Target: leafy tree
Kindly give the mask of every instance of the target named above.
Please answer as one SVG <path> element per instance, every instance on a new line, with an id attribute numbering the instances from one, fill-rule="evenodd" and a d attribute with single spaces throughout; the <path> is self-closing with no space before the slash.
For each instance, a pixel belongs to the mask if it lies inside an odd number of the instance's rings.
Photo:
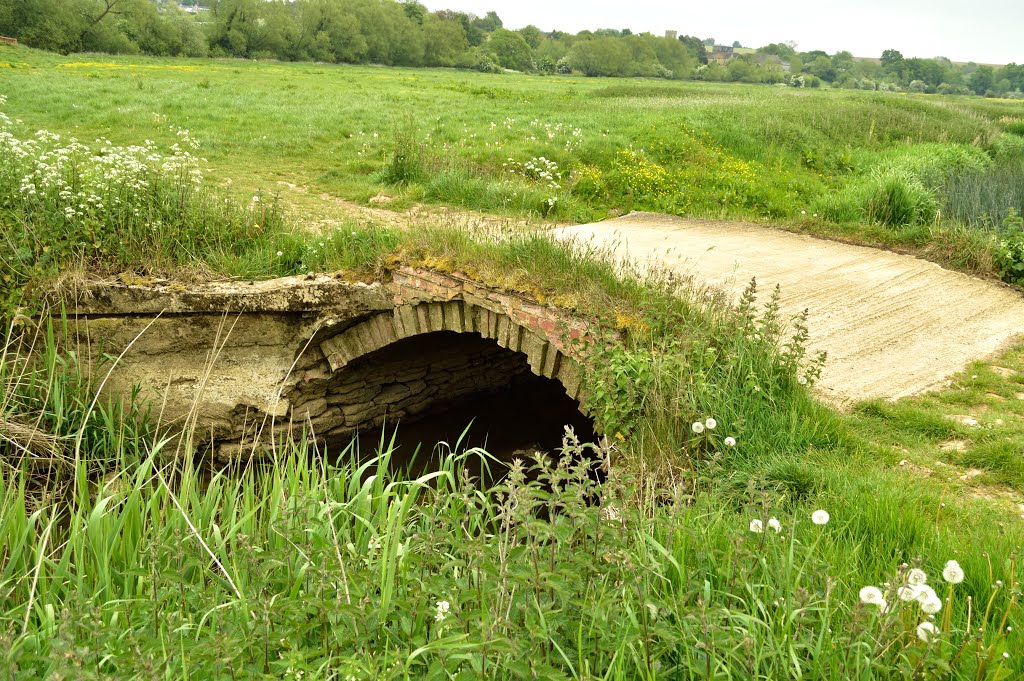
<path id="1" fill-rule="evenodd" d="M 793 47 L 785 43 L 772 43 L 757 49 L 757 52 L 777 56 L 784 61 L 791 62 L 797 57 L 797 53 Z"/>
<path id="2" fill-rule="evenodd" d="M 488 51 L 492 53 L 502 67 L 519 71 L 530 71 L 535 70 L 533 50 L 520 33 L 498 28 L 491 36 L 486 45 Z"/>
<path id="3" fill-rule="evenodd" d="M 491 33 L 503 27 L 503 22 L 494 11 L 490 11 L 482 18 L 474 18 L 473 23 L 485 33 Z"/>
<path id="4" fill-rule="evenodd" d="M 624 45 L 622 40 L 609 37 L 600 37 L 592 40 L 580 41 L 574 44 L 566 56 L 566 61 L 572 70 L 588 76 L 619 76 L 632 75 L 633 67 L 631 51 Z"/>
<path id="5" fill-rule="evenodd" d="M 888 49 L 882 52 L 880 61 L 883 68 L 887 73 L 892 73 L 901 71 L 904 63 L 904 56 L 900 51 L 893 49 Z"/>
<path id="6" fill-rule="evenodd" d="M 537 27 L 531 24 L 517 31 L 524 39 L 530 47 L 530 48 L 535 50 L 539 47 L 540 43 L 545 37 L 543 32 Z"/>
<path id="7" fill-rule="evenodd" d="M 855 65 L 854 56 L 848 51 L 840 51 L 833 55 L 831 59 L 832 65 L 837 77 L 850 72 L 854 70 Z"/>
<path id="8" fill-rule="evenodd" d="M 407 17 L 418 24 L 422 25 L 427 12 L 427 8 L 416 0 L 402 0 L 403 9 Z"/>
<path id="9" fill-rule="evenodd" d="M 994 75 L 994 69 L 990 66 L 984 65 L 978 67 L 971 75 L 968 81 L 968 85 L 977 95 L 984 95 L 993 89 L 995 80 Z"/>
<path id="10" fill-rule="evenodd" d="M 837 73 L 830 58 L 826 56 L 817 56 L 810 64 L 805 67 L 805 70 L 820 79 L 829 82 L 836 80 Z"/>
<path id="11" fill-rule="evenodd" d="M 705 46 L 714 46 L 715 44 L 715 39 L 713 38 L 705 38 L 703 42 Z"/>
<path id="12" fill-rule="evenodd" d="M 682 35 L 677 38 L 691 53 L 696 59 L 699 64 L 707 64 L 707 53 L 704 42 L 697 37 L 686 35 Z"/>
<path id="13" fill-rule="evenodd" d="M 424 61 L 425 65 L 450 67 L 460 64 L 460 57 L 466 54 L 469 48 L 469 44 L 462 24 L 457 20 L 443 18 L 436 14 L 429 14 L 424 17 L 423 27 L 424 45 Z"/>
<path id="14" fill-rule="evenodd" d="M 1024 90 L 1024 65 L 1020 65 L 1011 62 L 999 70 L 998 75 L 1000 79 L 1006 79 L 1010 84 L 1010 90 Z"/>
<path id="15" fill-rule="evenodd" d="M 26 44 L 42 49 L 65 53 L 81 49 L 82 45 L 81 38 L 88 26 L 86 18 L 85 3 L 72 0 L 66 3 L 61 0 L 0 0 L 0 33 L 17 38 Z"/>
<path id="16" fill-rule="evenodd" d="M 658 62 L 663 68 L 671 72 L 671 77 L 678 79 L 689 77 L 698 63 L 689 46 L 679 41 L 670 38 L 649 36 L 647 39 L 653 48 Z M 703 45 L 700 49 L 703 53 Z"/>
<path id="17" fill-rule="evenodd" d="M 732 47 L 735 48 L 741 48 L 744 46 L 740 43 L 741 42 L 737 40 L 732 43 Z"/>

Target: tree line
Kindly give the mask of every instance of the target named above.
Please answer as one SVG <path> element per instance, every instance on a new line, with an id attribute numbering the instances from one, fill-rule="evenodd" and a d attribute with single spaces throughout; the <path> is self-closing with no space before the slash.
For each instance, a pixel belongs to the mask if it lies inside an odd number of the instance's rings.
<path id="1" fill-rule="evenodd" d="M 89 52 L 195 57 L 224 56 L 259 59 L 466 68 L 489 72 L 518 71 L 549 73 L 575 73 L 591 76 L 636 76 L 760 83 L 780 83 L 808 87 L 822 86 L 997 96 L 1024 96 L 1024 66 L 960 65 L 942 57 L 932 59 L 906 58 L 896 49 L 886 50 L 879 60 L 856 59 L 848 52 L 798 51 L 794 43 L 774 43 L 755 50 L 742 50 L 738 41 L 731 44 L 739 51 L 709 60 L 707 50 L 716 41 L 685 35 L 673 38 L 609 28 L 572 34 L 559 31 L 545 32 L 533 25 L 513 31 L 505 29 L 495 11 L 482 16 L 447 10 L 432 12 L 415 0 L 197 0 L 106 0 L 0 0 L 0 32 L 31 46 L 62 53 Z"/>

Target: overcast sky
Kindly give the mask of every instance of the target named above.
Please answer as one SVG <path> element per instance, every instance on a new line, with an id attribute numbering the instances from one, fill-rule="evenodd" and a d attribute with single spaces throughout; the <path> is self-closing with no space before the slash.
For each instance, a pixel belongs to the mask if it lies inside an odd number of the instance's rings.
<path id="1" fill-rule="evenodd" d="M 628 28 L 637 33 L 646 31 L 662 35 L 667 28 L 728 44 L 738 39 L 744 46 L 756 47 L 773 42 L 795 41 L 801 51 L 820 49 L 832 53 L 845 49 L 860 57 L 878 57 L 885 48 L 897 48 L 907 57 L 947 56 L 952 60 L 999 64 L 1024 62 L 1024 0 L 843 0 L 686 0 L 671 2 L 648 0 L 425 0 L 430 10 L 449 9 L 471 12 L 481 16 L 491 9 L 498 13 L 506 28 L 517 29 L 531 23 L 546 31 L 556 29 L 575 33 L 583 29 Z"/>

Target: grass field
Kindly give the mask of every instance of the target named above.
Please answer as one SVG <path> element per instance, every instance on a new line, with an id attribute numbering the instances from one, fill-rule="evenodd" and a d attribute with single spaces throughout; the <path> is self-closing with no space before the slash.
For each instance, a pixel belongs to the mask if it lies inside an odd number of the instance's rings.
<path id="1" fill-rule="evenodd" d="M 781 222 L 800 229 L 931 252 L 933 258 L 985 272 L 984 246 L 957 232 L 957 226 L 998 227 L 1010 208 L 1024 213 L 1024 192 L 1018 185 L 1024 138 L 1003 132 L 1024 117 L 1024 103 L 1008 101 L 703 83 L 514 75 L 492 76 L 447 70 L 361 67 L 216 60 L 169 60 L 91 56 L 57 57 L 21 48 L 5 48 L 1 55 L 8 112 L 32 130 L 39 127 L 89 141 L 104 136 L 117 144 L 170 143 L 172 125 L 188 129 L 201 143 L 213 177 L 237 191 L 281 194 L 309 222 L 337 215 L 332 196 L 363 203 L 380 193 L 395 199 L 387 207 L 397 210 L 422 201 L 505 215 L 586 221 L 635 208 L 685 215 Z M 936 224 L 952 232 L 935 237 Z"/>
<path id="2" fill-rule="evenodd" d="M 949 179 L 977 188 L 997 173 L 1013 179 L 1013 138 L 1001 129 L 1022 112 L 1015 103 L 691 83 L 501 76 L 443 71 L 52 55 L 0 48 L 0 89 L 11 121 L 0 161 L 0 236 L 6 334 L 0 357 L 0 659 L 14 678 L 576 678 L 1020 678 L 1024 671 L 1020 562 L 1024 483 L 1024 347 L 970 367 L 942 392 L 896 403 L 865 403 L 842 415 L 811 399 L 814 368 L 769 309 L 732 308 L 675 278 L 617 270 L 602 253 L 571 251 L 530 230 L 508 229 L 485 236 L 447 227 L 361 225 L 320 194 L 362 202 L 384 192 L 398 209 L 424 200 L 530 220 L 591 218 L 639 207 L 703 216 L 779 220 L 798 228 L 923 249 L 982 271 L 989 237 L 976 209 L 956 223 L 885 224 L 886 206 L 940 211 Z M 33 326 L 20 312 L 37 310 L 36 290 L 76 271 L 126 276 L 270 276 L 340 269 L 354 278 L 375 278 L 400 263 L 454 270 L 574 309 L 627 333 L 594 349 L 593 409 L 610 441 L 598 453 L 612 464 L 600 489 L 574 459 L 544 464 L 532 483 L 517 469 L 495 490 L 479 490 L 462 475 L 466 460 L 484 453 L 455 451 L 429 480 L 371 469 L 390 455 L 386 440 L 374 461 L 327 461 L 304 439 L 280 442 L 269 464 L 214 474 L 176 455 L 142 405 L 115 406 L 100 398 L 60 341 L 63 327 Z M 81 138 L 89 150 L 35 132 L 41 129 Z M 933 590 L 898 591 L 918 579 L 922 568 Z M 879 202 L 906 189 L 912 201 Z M 850 219 L 827 223 L 824 210 Z"/>

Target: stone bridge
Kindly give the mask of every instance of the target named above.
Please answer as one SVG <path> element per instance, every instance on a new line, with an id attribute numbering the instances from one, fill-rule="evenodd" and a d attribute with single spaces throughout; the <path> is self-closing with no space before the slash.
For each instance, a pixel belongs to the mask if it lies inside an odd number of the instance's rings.
<path id="1" fill-rule="evenodd" d="M 320 442 L 345 442 L 361 432 L 380 431 L 381 425 L 422 421 L 462 405 L 467 421 L 479 400 L 517 388 L 527 390 L 525 402 L 559 398 L 579 419 L 584 412 L 577 341 L 587 338 L 588 324 L 556 308 L 477 284 L 466 277 L 407 268 L 394 272 L 389 283 L 352 283 L 327 275 L 293 277 L 261 282 L 210 283 L 194 289 L 175 284 L 90 283 L 65 300 L 79 352 L 110 394 L 127 394 L 137 385 L 161 422 L 193 434 L 194 444 L 212 448 L 220 460 L 231 460 L 286 430 L 304 429 Z M 524 404 L 543 412 L 550 404 Z"/>

